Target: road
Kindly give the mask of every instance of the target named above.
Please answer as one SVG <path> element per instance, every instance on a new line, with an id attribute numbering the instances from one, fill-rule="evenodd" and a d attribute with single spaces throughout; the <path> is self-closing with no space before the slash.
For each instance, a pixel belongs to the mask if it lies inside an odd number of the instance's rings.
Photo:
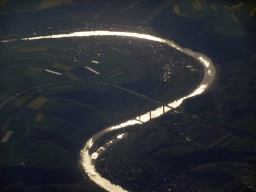
<path id="1" fill-rule="evenodd" d="M 182 104 L 183 100 L 201 94 L 212 84 L 215 77 L 216 70 L 210 58 L 200 53 L 191 50 L 186 48 L 182 48 L 174 42 L 170 40 L 150 35 L 144 34 L 127 32 L 113 31 L 81 31 L 67 34 L 63 34 L 43 36 L 32 37 L 20 39 L 25 41 L 30 40 L 57 38 L 79 37 L 98 36 L 116 36 L 129 37 L 147 40 L 165 44 L 185 54 L 194 58 L 201 63 L 204 68 L 204 76 L 198 87 L 192 91 L 189 95 L 183 97 L 167 105 L 171 108 L 171 107 L 175 108 Z M 97 133 L 90 138 L 86 143 L 85 147 L 81 150 L 80 157 L 80 162 L 84 170 L 91 180 L 107 190 L 113 192 L 122 192 L 126 191 L 120 186 L 112 184 L 111 182 L 101 176 L 95 169 L 93 162 L 95 158 L 90 155 L 89 150 L 93 145 L 94 141 L 101 137 L 104 134 L 108 132 L 116 129 L 120 129 L 128 126 L 136 124 L 141 122 L 132 119 L 117 125 L 113 126 L 105 129 Z M 163 106 L 167 106 L 165 104 L 132 91 L 115 85 L 114 87 L 124 90 L 159 104 L 163 104 Z M 16 94 L 14 97 L 11 97 L 1 105 L 1 107 L 7 102 L 12 99 L 24 93 L 34 89 L 42 87 L 48 85 L 44 84 L 28 89 Z M 63 83 L 64 82 L 53 83 L 52 85 Z M 159 116 L 164 113 L 159 113 L 155 118 Z M 145 123 L 146 121 L 142 121 Z"/>
<path id="2" fill-rule="evenodd" d="M 161 102 L 148 97 L 144 95 L 142 95 L 133 91 L 116 85 L 109 85 L 111 86 L 125 91 L 133 94 L 148 100 L 155 103 L 159 104 L 159 105 L 168 107 L 172 109 L 174 109 L 168 105 L 169 104 L 163 103 Z"/>
<path id="3" fill-rule="evenodd" d="M 238 129 L 233 127 L 221 124 L 218 123 L 213 121 L 202 118 L 199 114 L 199 120 L 203 122 L 203 123 L 207 123 L 212 124 L 227 130 L 243 137 L 246 137 L 251 139 L 256 140 L 256 135 L 252 134 L 249 133 Z"/>

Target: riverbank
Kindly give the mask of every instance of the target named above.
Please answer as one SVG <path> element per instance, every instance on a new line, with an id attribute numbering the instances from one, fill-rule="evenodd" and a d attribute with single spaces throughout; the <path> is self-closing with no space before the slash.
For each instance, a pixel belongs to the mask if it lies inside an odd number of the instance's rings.
<path id="1" fill-rule="evenodd" d="M 109 131 L 115 129 L 119 129 L 121 128 L 129 125 L 140 124 L 140 122 L 131 119 L 131 120 L 123 123 L 118 126 L 111 127 L 99 132 L 89 139 L 86 144 L 84 148 L 81 152 L 81 163 L 83 166 L 86 172 L 92 180 L 101 186 L 108 190 L 115 191 L 125 191 L 119 186 L 114 185 L 109 181 L 100 176 L 100 174 L 95 170 L 93 161 L 94 157 L 90 155 L 89 150 L 92 146 L 95 140 L 96 140 Z M 207 88 L 212 82 L 214 78 L 216 72 L 214 66 L 209 58 L 208 58 L 203 55 L 198 53 L 194 53 L 194 52 L 188 49 L 183 49 L 179 46 L 174 43 L 174 42 L 167 40 L 161 40 L 158 38 L 152 38 L 150 39 L 155 39 L 158 41 L 162 41 L 168 45 L 174 47 L 182 52 L 183 52 L 197 59 L 198 59 L 201 63 L 204 68 L 204 78 L 196 89 L 192 91 L 192 93 L 174 102 L 169 104 L 170 106 L 177 107 L 181 104 L 184 99 L 195 96 L 200 94 L 206 90 Z M 157 115 L 157 117 L 164 113 L 162 112 Z M 147 118 L 144 122 L 148 121 L 151 118 Z M 96 158 L 97 158 L 99 154 L 97 154 Z"/>

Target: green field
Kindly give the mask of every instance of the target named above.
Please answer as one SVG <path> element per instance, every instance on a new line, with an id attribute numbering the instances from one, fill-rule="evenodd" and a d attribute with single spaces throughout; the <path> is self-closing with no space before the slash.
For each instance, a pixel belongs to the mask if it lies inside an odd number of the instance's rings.
<path id="1" fill-rule="evenodd" d="M 4 66 L 0 71 L 1 75 L 0 82 L 2 86 L 12 90 L 21 91 L 42 84 L 45 86 L 31 90 L 24 95 L 14 98 L 1 109 L 0 113 L 3 118 L 16 118 L 7 129 L 15 132 L 6 143 L 1 143 L 4 147 L 5 159 L 1 166 L 11 165 L 13 166 L 22 163 L 33 166 L 40 166 L 59 169 L 66 164 L 58 164 L 59 156 L 64 157 L 64 151 L 60 152 L 59 149 L 52 147 L 54 145 L 69 151 L 75 152 L 80 150 L 86 139 L 99 130 L 107 123 L 112 123 L 121 119 L 126 118 L 137 111 L 140 104 L 140 108 L 149 102 L 141 100 L 136 96 L 112 88 L 99 82 L 110 79 L 110 84 L 126 85 L 131 80 L 131 74 L 142 68 L 143 70 L 138 77 L 144 81 L 150 78 L 155 78 L 153 73 L 156 68 L 148 55 L 144 53 L 137 48 L 125 47 L 121 44 L 112 44 L 121 50 L 125 50 L 126 48 L 132 52 L 130 56 L 119 51 L 107 52 L 96 58 L 89 58 L 88 61 L 81 64 L 101 73 L 89 79 L 96 83 L 79 81 L 62 83 L 62 81 L 70 81 L 78 78 L 69 71 L 77 65 L 72 60 L 75 55 L 74 50 L 77 44 L 60 39 L 45 39 L 47 40 L 25 41 L 16 41 L 0 45 L 2 50 L 1 59 Z M 166 95 L 158 98 L 163 100 L 178 97 L 178 95 L 183 94 L 194 84 L 199 80 L 201 71 L 197 63 L 192 64 L 199 70 L 196 74 L 188 71 L 184 71 L 184 78 L 180 81 L 178 76 L 174 75 L 173 80 L 169 86 L 164 91 L 166 94 L 171 89 L 175 91 L 175 96 Z M 86 100 L 62 97 L 66 94 L 87 94 L 93 89 L 101 98 L 106 97 L 108 102 L 114 104 L 102 110 L 100 100 L 91 103 Z M 152 135 L 144 140 L 146 148 L 154 148 L 165 139 L 168 144 L 169 133 L 163 130 Z M 46 71 L 50 66 L 65 71 L 60 75 L 53 74 Z M 182 89 L 178 89 L 176 84 L 182 84 L 187 85 Z M 8 92 L 2 92 L 2 100 L 6 99 Z M 146 64 L 150 65 L 146 71 L 142 67 Z M 110 91 L 114 91 L 115 96 L 109 95 Z M 52 82 L 56 82 L 59 84 L 48 84 Z M 57 136 L 61 140 L 54 140 Z M 147 109 L 151 105 L 143 107 Z M 125 155 L 129 155 L 128 150 Z M 28 151 L 24 154 L 23 155 L 23 151 Z M 139 65 L 137 69 L 135 65 Z M 20 121 L 22 124 L 18 125 Z"/>
<path id="2" fill-rule="evenodd" d="M 22 179 L 9 183 L 7 188 L 0 191 L 9 191 L 20 186 L 29 191 L 43 191 L 46 187 L 48 191 L 104 191 L 89 179 L 78 165 L 79 153 L 88 138 L 105 128 L 141 114 L 160 105 L 135 95 L 116 88 L 110 85 L 118 85 L 162 102 L 167 103 L 186 95 L 196 87 L 202 78 L 203 68 L 197 61 L 162 44 L 131 38 L 97 36 L 82 38 L 45 39 L 29 41 L 18 40 L 0 44 L 0 102 L 9 101 L 0 108 L 0 134 L 1 140 L 7 133 L 14 132 L 6 142 L 0 142 L 0 182 L 20 175 L 15 173 L 10 177 L 6 176 L 13 167 L 15 170 L 31 168 L 58 171 L 67 175 L 68 180 L 75 178 L 77 182 L 70 184 L 62 184 L 52 181 L 46 186 L 39 184 L 30 188 Z M 218 76 L 214 84 L 205 94 L 186 100 L 177 113 L 173 111 L 149 122 L 109 133 L 94 143 L 96 145 L 117 136 L 122 131 L 129 133 L 127 137 L 109 149 L 97 160 L 101 164 L 99 172 L 109 175 L 112 182 L 137 187 L 130 191 L 142 191 L 148 186 L 153 187 L 144 191 L 214 191 L 218 192 L 231 191 L 256 191 L 255 178 L 255 156 L 256 143 L 254 138 L 256 133 L 255 108 L 255 56 L 245 61 L 236 61 L 222 62 L 218 64 Z M 248 1 L 242 2 L 197 0 L 189 1 L 142 1 L 122 2 L 110 0 L 106 2 L 75 0 L 1 0 L 0 5 L 0 13 L 3 19 L 0 35 L 1 39 L 20 39 L 26 37 L 72 32 L 82 30 L 120 30 L 159 35 L 180 42 L 188 42 L 203 46 L 208 35 L 226 39 L 244 38 L 249 32 L 252 37 L 254 33 L 246 29 L 255 27 L 256 4 Z M 172 65 L 169 79 L 163 81 L 164 67 L 169 61 Z M 190 35 L 182 31 L 179 21 L 192 26 Z M 218 52 L 218 45 L 214 42 L 215 49 L 213 55 L 227 54 Z M 209 50 L 196 49 L 198 51 L 210 56 Z M 159 58 L 157 52 L 167 58 L 168 62 Z M 223 124 L 239 131 L 224 128 Z M 121 174 L 119 178 L 114 178 L 116 173 Z M 46 69 L 54 70 L 58 73 L 52 73 Z M 186 65 L 192 65 L 193 71 Z M 214 63 L 219 59 L 213 57 Z M 85 71 L 85 75 L 78 72 Z"/>
<path id="3" fill-rule="evenodd" d="M 166 114 L 158 119 L 150 121 L 143 125 L 135 127 L 130 133 L 128 137 L 117 144 L 113 149 L 108 156 L 107 166 L 119 165 L 118 163 L 123 161 L 132 162 L 145 162 L 154 169 L 162 173 L 171 174 L 177 174 L 181 172 L 193 180 L 193 183 L 197 183 L 193 188 L 217 191 L 222 191 L 221 186 L 226 189 L 227 183 L 232 182 L 232 186 L 236 182 L 238 178 L 245 178 L 249 174 L 245 183 L 252 183 L 253 174 L 251 174 L 255 168 L 253 164 L 254 159 L 253 155 L 255 150 L 256 145 L 255 140 L 237 135 L 233 136 L 231 133 L 215 127 L 198 120 L 185 118 L 185 115 L 179 114 Z M 113 176 L 110 170 L 108 173 L 112 178 Z M 216 162 L 224 162 L 222 163 L 214 163 Z M 199 175 L 203 175 L 202 179 Z"/>

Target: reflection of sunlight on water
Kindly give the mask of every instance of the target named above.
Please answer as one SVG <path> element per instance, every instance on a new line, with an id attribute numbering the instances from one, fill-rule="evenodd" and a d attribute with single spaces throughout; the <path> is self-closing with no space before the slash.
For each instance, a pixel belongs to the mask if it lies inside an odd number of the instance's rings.
<path id="1" fill-rule="evenodd" d="M 92 159 L 97 159 L 97 158 L 99 154 L 96 152 L 94 152 L 91 156 Z"/>
<path id="2" fill-rule="evenodd" d="M 92 165 L 92 160 L 90 155 L 89 154 L 88 150 L 83 150 L 81 153 L 81 155 L 82 159 L 81 164 L 86 172 L 90 178 L 92 180 L 98 184 L 103 187 L 107 190 L 112 192 L 126 192 L 126 190 L 122 189 L 120 186 L 116 185 L 113 184 L 106 179 L 102 177 L 96 172 L 93 163 Z"/>
<path id="3" fill-rule="evenodd" d="M 210 65 L 209 61 L 208 61 L 202 57 L 197 58 L 207 67 L 211 66 Z"/>
<path id="4" fill-rule="evenodd" d="M 143 39 L 159 42 L 164 42 L 164 40 L 160 38 L 145 34 L 134 33 L 126 32 L 105 31 L 84 31 L 82 32 L 76 32 L 68 34 L 62 34 L 45 36 L 41 36 L 26 38 L 20 39 L 23 40 L 36 40 L 41 39 L 56 38 L 60 38 L 75 37 L 79 37 L 96 36 L 116 36 L 131 37 Z M 172 46 L 174 46 L 173 44 Z"/>
<path id="5" fill-rule="evenodd" d="M 171 108 L 176 108 L 181 105 L 181 104 L 184 100 L 188 98 L 193 97 L 200 94 L 205 91 L 205 90 L 208 86 L 208 84 L 203 84 L 201 85 L 189 95 L 182 98 L 180 98 L 180 99 L 168 104 L 168 106 L 173 107 Z M 172 109 L 168 107 L 164 107 L 164 111 L 162 106 L 153 111 L 151 111 L 151 119 L 156 118 L 167 112 L 171 110 Z M 148 112 L 135 119 L 140 119 L 140 121 L 145 122 L 149 121 L 150 119 L 150 112 Z"/>
<path id="6" fill-rule="evenodd" d="M 165 113 L 171 111 L 169 110 L 173 110 L 171 108 L 167 107 L 165 107 L 164 110 Z"/>
<path id="7" fill-rule="evenodd" d="M 201 85 L 189 95 L 182 98 L 180 98 L 180 99 L 168 104 L 170 106 L 173 108 L 176 108 L 181 105 L 181 104 L 184 100 L 188 98 L 193 97 L 200 94 L 204 92 L 208 86 L 208 84 L 204 84 L 202 85 Z"/>
<path id="8" fill-rule="evenodd" d="M 212 70 L 210 69 L 208 69 L 207 74 L 210 76 L 214 75 L 212 74 Z"/>
<path id="9" fill-rule="evenodd" d="M 87 145 L 90 149 L 92 147 L 93 143 L 92 137 L 91 139 L 89 139 L 88 143 L 87 141 Z"/>
<path id="10" fill-rule="evenodd" d="M 201 63 L 204 68 L 204 76 L 200 84 L 192 93 L 168 104 L 172 108 L 176 108 L 181 105 L 182 101 L 188 98 L 193 97 L 202 93 L 206 90 L 213 81 L 216 71 L 214 66 L 209 58 L 199 53 L 194 52 L 189 49 L 181 47 L 170 40 L 160 38 L 145 34 L 133 33 L 126 32 L 104 31 L 85 31 L 81 32 L 76 32 L 68 34 L 64 34 L 44 36 L 25 38 L 20 40 L 34 40 L 39 39 L 58 38 L 77 37 L 100 36 L 114 36 L 131 37 L 149 40 L 158 42 L 166 44 L 196 59 Z M 90 138 L 87 142 L 83 150 L 81 150 L 80 157 L 80 162 L 83 168 L 90 178 L 92 180 L 99 185 L 105 189 L 112 192 L 122 192 L 126 191 L 119 186 L 111 183 L 111 182 L 100 176 L 100 174 L 96 172 L 93 162 L 105 148 L 103 147 L 100 148 L 95 152 L 90 155 L 89 150 L 93 145 L 94 141 L 100 138 L 101 136 L 110 131 L 126 127 L 131 125 L 140 124 L 143 122 L 146 122 L 150 120 L 150 111 L 135 119 L 129 120 L 119 125 L 115 125 L 97 133 Z M 171 110 L 171 108 L 161 106 L 155 110 L 151 111 L 151 118 L 156 118 L 165 113 Z M 115 143 L 114 139 L 105 144 L 105 146 L 109 146 Z M 123 139 L 123 134 L 117 136 L 117 139 Z M 3 42 L 14 41 L 12 40 L 0 41 Z"/>
<path id="11" fill-rule="evenodd" d="M 150 119 L 150 113 L 148 112 L 140 116 L 140 121 L 145 122 L 149 121 Z"/>
<path id="12" fill-rule="evenodd" d="M 127 122 L 123 123 L 122 123 L 119 125 L 113 126 L 109 128 L 108 127 L 106 132 L 113 130 L 118 129 L 132 125 L 139 124 L 141 124 L 141 122 L 134 120 L 128 120 Z"/>
<path id="13" fill-rule="evenodd" d="M 0 41 L 0 42 L 4 43 L 12 41 L 16 41 L 18 39 L 13 39 L 9 40 L 4 40 Z"/>
<path id="14" fill-rule="evenodd" d="M 200 61 L 204 68 L 204 77 L 202 80 L 200 85 L 190 94 L 170 103 L 167 105 L 173 108 L 176 108 L 181 105 L 182 102 L 186 99 L 200 94 L 204 92 L 212 82 L 214 78 L 215 74 L 215 68 L 211 63 L 210 59 L 206 58 L 202 54 L 196 53 L 188 49 L 183 49 L 171 41 L 169 40 L 165 40 L 159 41 L 159 39 L 152 38 L 148 36 L 146 38 L 142 37 L 145 39 L 150 39 L 150 40 L 154 39 L 159 42 L 163 42 L 179 50 L 184 53 L 193 57 Z M 95 173 L 93 177 L 89 177 L 98 184 L 107 190 L 112 191 L 125 191 L 119 186 L 114 185 L 112 184 L 107 180 L 103 178 L 97 173 L 96 172 L 94 166 L 91 161 L 87 161 L 87 159 L 91 159 L 90 155 L 87 152 L 85 156 L 83 152 L 83 154 L 81 154 L 81 163 L 83 164 L 85 171 L 88 175 L 92 175 L 92 173 Z M 140 116 L 136 117 L 136 120 L 130 120 L 124 123 L 106 129 L 105 128 L 106 132 L 128 126 L 130 125 L 139 124 L 142 122 L 146 122 L 150 120 L 150 118 L 156 118 L 169 111 L 172 110 L 171 108 L 162 106 L 150 112 L 148 112 Z M 122 135 L 120 135 L 116 138 L 122 138 Z M 86 159 L 86 164 L 84 163 L 84 159 Z M 94 138 L 95 140 L 100 137 L 96 137 L 98 138 Z M 141 37 L 141 35 L 139 36 L 135 36 L 137 37 Z M 132 32 L 131 35 L 133 35 Z"/>
<path id="15" fill-rule="evenodd" d="M 163 114 L 163 106 L 160 107 L 153 111 L 151 111 L 151 118 L 154 118 L 158 117 Z M 167 108 L 166 106 L 165 109 Z"/>
<path id="16" fill-rule="evenodd" d="M 180 99 L 168 104 L 170 106 L 173 108 L 177 108 L 179 105 L 180 107 L 180 105 L 183 101 L 185 99 L 182 98 Z"/>
<path id="17" fill-rule="evenodd" d="M 119 139 L 121 139 L 122 138 L 124 134 L 121 134 L 116 137 Z"/>
<path id="18" fill-rule="evenodd" d="M 191 97 L 193 97 L 200 94 L 204 92 L 208 86 L 208 84 L 203 84 L 199 86 L 196 90 L 192 92 L 193 93 L 185 97 L 182 97 L 185 99 Z"/>

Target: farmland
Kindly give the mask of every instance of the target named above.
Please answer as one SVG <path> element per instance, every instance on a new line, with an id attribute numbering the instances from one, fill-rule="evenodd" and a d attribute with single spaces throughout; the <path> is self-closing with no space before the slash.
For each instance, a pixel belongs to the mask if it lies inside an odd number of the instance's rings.
<path id="1" fill-rule="evenodd" d="M 132 39 L 109 38 L 98 38 L 82 39 L 78 44 L 76 39 L 42 40 L 23 42 L 19 41 L 2 44 L 4 50 L 1 56 L 1 85 L 8 91 L 11 99 L 1 109 L 1 144 L 1 168 L 18 166 L 31 167 L 38 167 L 46 169 L 63 170 L 76 180 L 80 179 L 82 175 L 77 164 L 78 152 L 90 136 L 106 126 L 153 107 L 157 105 L 135 95 L 116 88 L 110 85 L 117 85 L 162 101 L 167 102 L 187 92 L 200 82 L 202 72 L 199 63 L 180 53 L 173 57 L 171 53 L 176 51 L 171 48 L 155 43 L 151 45 L 146 41 Z M 171 94 L 167 92 L 181 84 L 187 85 Z M 169 80 L 171 77 L 176 80 L 172 85 Z M 7 134 L 12 134 L 6 139 L 2 139 Z M 188 61 L 190 68 L 186 67 Z M 158 55 L 155 50 L 160 51 Z M 164 97 L 165 92 L 169 94 Z M 167 65 L 165 60 L 169 60 Z M 179 60 L 180 56 L 184 59 Z M 164 57 L 160 55 L 165 53 Z M 104 39 L 103 43 L 99 42 Z M 173 72 L 167 73 L 168 70 Z"/>
<path id="2" fill-rule="evenodd" d="M 252 177 L 256 167 L 251 164 L 256 144 L 255 139 L 251 139 L 223 129 L 217 126 L 210 125 L 203 121 L 189 117 L 188 119 L 182 114 L 167 114 L 155 120 L 152 120 L 143 125 L 141 125 L 139 129 L 135 127 L 133 131 L 129 131 L 129 135 L 110 150 L 103 153 L 97 158 L 99 159 L 96 165 L 97 170 L 105 177 L 114 182 L 117 182 L 129 190 L 136 188 L 153 188 L 159 186 L 159 182 L 165 184 L 175 189 L 177 187 L 184 189 L 188 187 L 195 190 L 212 188 L 216 191 L 235 186 L 239 182 L 239 178 Z M 148 177 L 148 181 L 137 183 L 142 177 Z M 173 177 L 173 175 L 178 175 L 178 179 Z M 224 163 L 224 162 L 237 162 L 235 163 Z M 113 132 L 113 137 L 117 134 Z M 247 180 L 248 185 L 251 180 Z M 207 176 L 210 172 L 211 176 Z M 223 162 L 222 164 L 217 162 Z"/>
<path id="3" fill-rule="evenodd" d="M 119 31 L 146 34 L 172 40 L 179 45 L 209 57 L 218 69 L 213 83 L 204 94 L 185 100 L 180 107 L 142 125 L 136 125 L 107 133 L 94 142 L 93 147 L 89 150 L 90 156 L 99 147 L 113 140 L 115 144 L 108 146 L 92 163 L 100 175 L 130 191 L 214 191 L 218 192 L 235 191 L 256 191 L 255 116 L 255 27 L 256 5 L 253 1 L 211 0 L 146 1 L 54 0 L 1 0 L 0 5 L 1 28 L 0 33 L 0 173 L 0 191 L 20 190 L 27 191 L 106 191 L 94 183 L 79 164 L 80 151 L 84 146 L 86 140 L 107 127 L 121 123 L 128 119 L 135 119 L 142 123 L 140 115 L 160 105 L 150 101 L 151 99 L 165 103 L 173 101 L 191 92 L 203 78 L 203 68 L 196 60 L 164 44 L 131 37 L 105 36 L 41 39 L 30 41 L 21 40 L 22 38 L 64 34 L 81 31 Z"/>

